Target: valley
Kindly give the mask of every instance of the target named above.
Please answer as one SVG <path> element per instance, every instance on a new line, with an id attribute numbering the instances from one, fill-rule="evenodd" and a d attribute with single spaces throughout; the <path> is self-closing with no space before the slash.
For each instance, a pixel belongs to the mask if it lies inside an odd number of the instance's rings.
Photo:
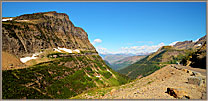
<path id="1" fill-rule="evenodd" d="M 144 58 L 145 56 L 146 55 L 132 56 L 127 55 L 119 56 L 120 55 L 116 56 L 116 54 L 114 55 L 109 55 L 106 57 L 104 57 L 104 61 L 105 60 L 108 65 L 109 63 L 109 65 L 113 70 L 117 71 L 126 67 Z M 117 59 L 112 59 L 112 61 L 110 57 L 115 58 Z"/>

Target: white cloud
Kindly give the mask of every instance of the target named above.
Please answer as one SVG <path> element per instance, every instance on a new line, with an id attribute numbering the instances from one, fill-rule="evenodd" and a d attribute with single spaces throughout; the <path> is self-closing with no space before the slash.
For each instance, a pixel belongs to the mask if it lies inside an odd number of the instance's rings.
<path id="1" fill-rule="evenodd" d="M 97 53 L 106 54 L 110 53 L 106 48 L 100 47 L 96 47 L 96 50 L 99 52 Z"/>
<path id="2" fill-rule="evenodd" d="M 145 53 L 149 53 L 157 51 L 160 47 L 166 45 L 163 43 L 161 43 L 157 45 L 147 46 L 149 45 L 138 46 L 126 47 L 122 47 L 121 50 L 122 53 L 130 53 L 134 54 Z"/>
<path id="3" fill-rule="evenodd" d="M 106 48 L 100 47 L 96 47 L 97 51 L 102 54 L 120 54 L 118 53 L 127 54 L 131 54 L 129 53 L 134 54 L 144 54 L 153 52 L 157 51 L 160 47 L 166 45 L 163 43 L 161 43 L 157 45 L 153 45 L 149 46 L 147 45 L 139 46 L 125 47 L 121 47 L 120 51 L 114 52 L 110 51 Z"/>
<path id="4" fill-rule="evenodd" d="M 95 39 L 92 44 L 101 43 L 103 41 L 100 39 Z"/>
<path id="5" fill-rule="evenodd" d="M 178 42 L 180 41 L 176 41 L 171 43 L 170 42 L 169 46 L 173 46 Z"/>

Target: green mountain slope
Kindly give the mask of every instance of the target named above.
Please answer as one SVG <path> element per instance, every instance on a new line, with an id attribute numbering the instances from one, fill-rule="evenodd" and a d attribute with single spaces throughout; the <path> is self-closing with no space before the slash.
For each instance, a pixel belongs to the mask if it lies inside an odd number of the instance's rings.
<path id="1" fill-rule="evenodd" d="M 88 56 L 79 56 L 61 57 L 57 58 L 53 61 L 42 63 L 29 67 L 30 68 L 11 70 L 3 71 L 3 82 L 2 80 L 3 86 L 3 98 L 11 99 L 18 99 L 25 98 L 29 99 L 52 98 L 59 98 L 57 99 L 69 98 L 78 94 L 90 88 L 97 87 L 113 86 L 123 84 L 127 82 L 127 78 L 123 77 L 119 74 L 113 71 L 107 66 L 105 64 L 98 55 L 90 55 Z M 72 63 L 75 62 L 74 66 L 67 66 L 66 64 Z M 95 77 L 99 75 L 101 77 Z"/>

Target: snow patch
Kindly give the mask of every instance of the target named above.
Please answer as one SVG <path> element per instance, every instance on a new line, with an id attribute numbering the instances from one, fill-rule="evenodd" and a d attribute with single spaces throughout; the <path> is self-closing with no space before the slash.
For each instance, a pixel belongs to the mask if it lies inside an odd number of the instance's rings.
<path id="1" fill-rule="evenodd" d="M 197 46 L 201 46 L 201 44 L 197 44 Z"/>
<path id="2" fill-rule="evenodd" d="M 69 53 L 72 53 L 72 50 L 71 49 L 63 48 L 58 47 L 58 49 Z"/>
<path id="3" fill-rule="evenodd" d="M 76 49 L 74 50 L 72 50 L 78 53 L 80 53 L 80 50 Z"/>
<path id="4" fill-rule="evenodd" d="M 169 46 L 173 46 L 178 42 L 180 41 L 176 41 L 171 43 L 170 42 Z"/>
<path id="5" fill-rule="evenodd" d="M 43 52 L 39 52 L 41 53 L 36 53 L 31 56 L 33 57 L 28 57 L 20 58 L 20 61 L 24 63 L 25 63 L 30 60 L 39 58 L 37 56 Z"/>
<path id="6" fill-rule="evenodd" d="M 97 76 L 95 77 L 99 77 L 101 76 Z"/>
<path id="7" fill-rule="evenodd" d="M 59 46 L 57 50 L 57 48 L 53 48 L 54 51 L 60 52 L 64 51 L 70 53 L 71 53 L 75 52 L 80 53 L 80 50 L 76 49 L 75 50 L 64 48 L 60 48 Z"/>
<path id="8" fill-rule="evenodd" d="M 10 18 L 6 19 L 2 19 L 2 21 L 6 21 L 11 20 L 14 18 Z"/>

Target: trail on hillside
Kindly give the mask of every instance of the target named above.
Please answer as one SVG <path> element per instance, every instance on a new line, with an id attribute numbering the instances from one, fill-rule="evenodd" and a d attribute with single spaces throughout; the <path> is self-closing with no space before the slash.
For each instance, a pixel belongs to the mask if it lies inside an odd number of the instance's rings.
<path id="1" fill-rule="evenodd" d="M 94 99 L 178 99 L 174 97 L 165 92 L 167 92 L 167 88 L 178 88 L 191 99 L 205 99 L 206 97 L 206 82 L 204 83 L 200 86 L 188 83 L 188 78 L 194 76 L 191 76 L 191 73 L 187 73 L 187 70 L 183 69 L 178 69 L 174 68 L 174 65 L 169 65 L 165 67 L 164 67 L 161 69 L 146 77 L 139 79 L 136 80 L 128 84 L 117 87 L 112 88 L 109 90 L 108 88 L 108 92 L 100 96 L 98 91 L 94 95 L 88 96 L 89 93 L 86 93 L 79 96 L 79 98 Z M 184 66 L 183 66 L 179 66 L 177 67 L 184 68 Z M 203 79 L 206 79 L 207 78 L 204 76 L 202 76 L 206 78 Z"/>

